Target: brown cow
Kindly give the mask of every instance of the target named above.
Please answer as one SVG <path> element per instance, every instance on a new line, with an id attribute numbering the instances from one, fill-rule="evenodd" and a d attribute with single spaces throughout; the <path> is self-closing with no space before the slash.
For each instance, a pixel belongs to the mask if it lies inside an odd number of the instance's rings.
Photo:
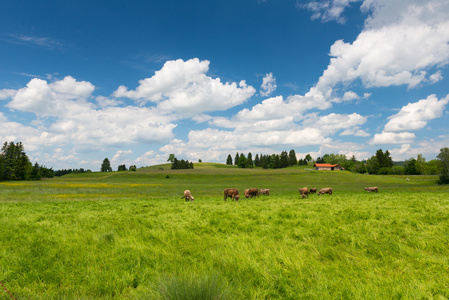
<path id="1" fill-rule="evenodd" d="M 374 192 L 378 193 L 378 187 L 365 187 L 364 189 L 370 193 L 370 192 Z"/>
<path id="2" fill-rule="evenodd" d="M 260 189 L 258 192 L 259 195 L 264 195 L 262 194 L 270 195 L 270 189 Z"/>
<path id="3" fill-rule="evenodd" d="M 306 187 L 302 188 L 301 189 L 300 187 L 299 192 L 301 195 L 303 199 L 307 196 L 308 199 L 309 195 L 308 197 L 309 193 L 309 189 Z"/>
<path id="4" fill-rule="evenodd" d="M 251 189 L 246 189 L 244 192 L 246 198 L 252 197 L 251 198 L 255 196 L 259 197 L 258 193 L 258 189 L 256 188 L 249 188 Z"/>
<path id="5" fill-rule="evenodd" d="M 238 201 L 240 197 L 238 189 L 232 188 L 228 188 L 224 189 L 224 200 L 226 201 L 229 196 L 230 198 L 231 196 L 232 200 Z"/>
<path id="6" fill-rule="evenodd" d="M 318 191 L 318 195 L 327 194 L 332 195 L 332 188 L 321 188 L 319 192 Z"/>
<path id="7" fill-rule="evenodd" d="M 184 196 L 180 198 L 185 198 L 185 201 L 194 201 L 194 197 L 192 196 L 190 191 L 189 190 L 185 190 L 184 192 Z"/>
<path id="8" fill-rule="evenodd" d="M 317 188 L 316 187 L 314 188 L 310 188 L 309 193 L 310 194 L 316 194 L 317 192 Z"/>

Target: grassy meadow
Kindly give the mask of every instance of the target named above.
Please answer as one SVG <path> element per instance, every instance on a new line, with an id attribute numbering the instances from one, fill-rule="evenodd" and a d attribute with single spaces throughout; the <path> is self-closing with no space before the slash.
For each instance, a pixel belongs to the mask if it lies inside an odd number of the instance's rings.
<path id="1" fill-rule="evenodd" d="M 449 187 L 436 185 L 437 176 L 379 176 L 355 174 L 344 171 L 314 171 L 298 167 L 277 170 L 239 169 L 220 164 L 200 163 L 192 170 L 170 170 L 168 165 L 141 168 L 136 172 L 123 172 L 76 174 L 40 181 L 0 182 L 0 283 L 0 299 L 12 299 L 5 288 L 17 299 L 421 299 L 449 299 Z M 239 202 L 223 201 L 223 188 L 237 187 L 241 194 L 249 187 L 270 188 L 271 196 L 246 199 L 243 194 Z M 334 194 L 299 199 L 298 187 L 333 187 Z M 194 202 L 186 202 L 181 198 L 185 189 L 189 189 L 195 198 Z M 366 186 L 379 186 L 379 193 L 367 193 L 362 189 Z"/>

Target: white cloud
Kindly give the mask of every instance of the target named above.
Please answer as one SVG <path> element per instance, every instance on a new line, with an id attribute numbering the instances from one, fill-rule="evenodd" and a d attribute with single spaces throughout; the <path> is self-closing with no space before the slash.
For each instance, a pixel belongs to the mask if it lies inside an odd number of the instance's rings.
<path id="1" fill-rule="evenodd" d="M 388 122 L 385 126 L 385 131 L 404 131 L 420 129 L 426 126 L 428 121 L 442 116 L 446 105 L 449 103 L 449 95 L 439 101 L 436 95 L 431 95 L 426 98 L 414 103 L 410 103 L 402 108 L 398 113 L 390 117 Z"/>
<path id="2" fill-rule="evenodd" d="M 116 152 L 116 153 L 111 160 L 111 162 L 118 163 L 120 163 L 120 160 L 129 155 L 133 153 L 133 151 L 131 150 L 120 150 Z"/>
<path id="3" fill-rule="evenodd" d="M 30 81 L 25 88 L 19 89 L 14 96 L 12 101 L 7 104 L 8 107 L 19 110 L 33 113 L 44 116 L 59 116 L 64 114 L 68 111 L 82 113 L 89 109 L 92 105 L 85 100 L 93 93 L 95 87 L 91 83 L 83 81 L 78 82 L 73 78 L 68 76 L 61 80 L 49 84 L 44 80 L 35 78 Z"/>
<path id="4" fill-rule="evenodd" d="M 263 120 L 284 118 L 287 116 L 292 116 L 296 120 L 302 119 L 303 113 L 314 108 L 323 110 L 329 108 L 331 105 L 326 100 L 324 96 L 315 89 L 312 88 L 305 96 L 297 95 L 289 96 L 285 101 L 282 96 L 279 96 L 267 99 L 249 109 L 244 109 L 239 112 L 236 117 L 243 120 Z"/>
<path id="5" fill-rule="evenodd" d="M 261 88 L 260 95 L 266 97 L 266 96 L 270 96 L 276 89 L 277 88 L 276 79 L 271 72 L 269 73 L 267 73 L 263 79 L 263 84 L 262 82 Z"/>
<path id="6" fill-rule="evenodd" d="M 360 137 L 366 137 L 370 136 L 370 134 L 364 130 L 360 129 L 360 127 L 359 126 L 355 126 L 344 130 L 340 135 L 343 136 L 352 135 Z"/>
<path id="7" fill-rule="evenodd" d="M 164 111 L 171 111 L 186 115 L 192 115 L 210 111 L 225 110 L 243 103 L 248 99 L 254 95 L 255 91 L 253 87 L 247 85 L 245 81 L 241 81 L 237 86 L 236 82 L 223 84 L 218 77 L 214 79 L 206 75 L 209 68 L 209 61 L 203 61 L 196 58 L 186 61 L 180 59 L 166 62 L 161 70 L 157 71 L 153 77 L 144 79 L 139 81 L 139 86 L 134 90 L 128 91 L 127 87 L 121 86 L 113 93 L 114 97 L 124 97 L 136 100 L 143 105 L 149 102 L 157 103 L 158 108 Z"/>
<path id="8" fill-rule="evenodd" d="M 435 27 L 424 23 L 419 23 L 415 25 L 405 24 L 397 24 L 374 30 L 363 31 L 351 45 L 340 40 L 334 43 L 331 48 L 330 54 L 333 58 L 316 85 L 319 90 L 327 91 L 340 82 L 351 82 L 359 78 L 366 87 L 376 87 L 398 85 L 407 85 L 412 88 L 429 79 L 424 69 L 445 64 L 449 61 L 449 21 Z"/>
<path id="9" fill-rule="evenodd" d="M 322 131 L 324 136 L 331 135 L 342 129 L 357 128 L 367 122 L 367 118 L 356 113 L 348 114 L 338 114 L 332 113 L 325 116 L 317 116 L 317 114 L 313 114 L 309 115 L 303 123 L 304 126 L 316 128 Z"/>
<path id="10" fill-rule="evenodd" d="M 277 152 L 272 148 L 280 148 L 279 152 L 290 147 L 301 147 L 313 145 L 320 145 L 324 143 L 329 143 L 332 141 L 329 137 L 322 136 L 320 131 L 314 128 L 309 128 L 286 131 L 251 132 L 229 131 L 207 128 L 208 129 L 192 131 L 189 133 L 187 142 L 176 139 L 159 149 L 166 154 L 173 153 L 177 156 L 194 161 L 201 159 L 204 161 L 223 161 L 229 153 L 242 152 L 262 153 L 267 153 L 271 154 Z"/>
<path id="11" fill-rule="evenodd" d="M 124 107 L 110 107 L 116 103 L 100 96 L 95 100 L 107 105 L 98 111 L 88 99 L 95 88 L 91 83 L 83 81 L 79 82 L 67 75 L 63 80 L 56 81 L 49 84 L 44 80 L 34 78 L 23 88 L 18 90 L 7 106 L 17 110 L 35 113 L 38 118 L 33 121 L 31 126 L 20 126 L 13 122 L 6 122 L 2 128 L 16 128 L 13 132 L 21 137 L 23 142 L 27 132 L 33 132 L 33 138 L 28 139 L 27 146 L 36 148 L 40 145 L 69 145 L 94 149 L 101 147 L 120 145 L 132 143 L 155 143 L 166 142 L 174 137 L 173 130 L 176 126 L 173 116 L 164 114 L 154 108 L 128 106 Z M 4 134 L 5 138 L 10 137 L 10 134 Z"/>
<path id="12" fill-rule="evenodd" d="M 411 145 L 409 144 L 403 144 L 402 143 L 401 148 L 397 149 L 392 149 L 389 151 L 392 155 L 392 157 L 403 157 L 404 154 L 408 153 L 411 147 Z"/>
<path id="13" fill-rule="evenodd" d="M 51 83 L 49 86 L 51 90 L 55 92 L 58 98 L 66 100 L 73 100 L 86 99 L 90 97 L 95 88 L 94 85 L 89 82 L 83 81 L 78 81 L 70 76 L 66 76 L 63 80 L 59 80 Z"/>
<path id="14" fill-rule="evenodd" d="M 431 83 L 435 83 L 443 79 L 443 77 L 441 71 L 442 70 L 438 70 L 438 71 L 430 76 L 429 77 Z"/>
<path id="15" fill-rule="evenodd" d="M 379 134 L 375 134 L 374 137 L 370 142 L 370 144 L 404 144 L 413 142 L 414 138 L 416 137 L 414 133 L 406 132 L 394 133 L 396 132 L 387 132 L 383 131 L 383 132 Z"/>
<path id="16" fill-rule="evenodd" d="M 416 158 L 420 153 L 429 160 L 436 159 L 436 156 L 440 153 L 440 149 L 448 146 L 449 142 L 449 138 L 447 137 L 438 138 L 440 139 L 431 139 L 422 141 L 412 144 L 402 144 L 400 148 L 393 149 L 389 150 L 394 160 L 404 160 L 409 159 L 412 157 Z"/>
<path id="17" fill-rule="evenodd" d="M 117 106 L 124 103 L 123 102 L 115 99 L 111 99 L 103 96 L 97 96 L 95 99 L 98 104 L 101 108 L 104 108 L 110 106 Z"/>
<path id="18" fill-rule="evenodd" d="M 17 44 L 23 44 L 34 45 L 43 47 L 48 48 L 53 48 L 61 45 L 60 44 L 60 43 L 51 39 L 47 37 L 29 36 L 18 34 L 8 34 L 6 35 L 0 35 L 3 39 L 10 43 Z"/>
<path id="19" fill-rule="evenodd" d="M 9 98 L 13 98 L 17 92 L 16 90 L 8 89 L 1 89 L 0 92 L 0 100 L 4 100 Z"/>
<path id="20" fill-rule="evenodd" d="M 350 101 L 361 98 L 359 96 L 359 95 L 352 91 L 347 91 L 342 98 L 342 101 Z"/>
<path id="21" fill-rule="evenodd" d="M 442 76 L 439 70 L 430 74 L 431 69 L 444 67 L 449 61 L 449 22 L 447 18 L 449 11 L 449 2 L 438 0 L 427 1 L 373 0 L 365 0 L 361 8 L 366 12 L 372 12 L 366 22 L 365 28 L 353 42 L 349 43 L 339 40 L 332 45 L 330 51 L 331 61 L 314 88 L 325 97 L 327 101 L 331 100 L 332 95 L 336 86 L 342 84 L 346 87 L 355 81 L 360 79 L 365 87 L 383 87 L 405 85 L 412 88 L 424 83 L 432 83 L 441 80 Z M 310 5 L 315 5 L 318 12 L 329 11 L 334 4 L 328 1 L 319 2 L 313 1 Z M 350 91 L 341 100 L 354 99 L 355 95 Z M 341 1 L 341 7 L 349 6 L 349 1 Z M 317 17 L 323 17 L 319 13 Z"/>
<path id="22" fill-rule="evenodd" d="M 138 167 L 141 166 L 147 166 L 165 163 L 167 163 L 167 161 L 168 155 L 162 155 L 156 152 L 157 151 L 150 150 L 145 153 L 137 158 L 135 161 Z"/>
<path id="23" fill-rule="evenodd" d="M 323 1 L 311 1 L 301 6 L 313 12 L 312 19 L 320 19 L 324 22 L 332 21 L 336 21 L 339 23 L 345 23 L 345 19 L 342 15 L 345 9 L 352 3 L 362 1 L 360 0 L 327 0 Z"/>
<path id="24" fill-rule="evenodd" d="M 406 1 L 398 0 L 364 0 L 361 9 L 364 12 L 372 12 L 365 22 L 365 26 L 367 29 L 374 28 L 380 28 L 390 24 L 401 22 L 404 18 L 404 16 L 409 16 L 412 18 L 419 19 L 430 24 L 437 24 L 446 21 L 449 8 L 448 2 L 445 0 L 430 0 L 425 1 L 421 0 L 410 0 Z"/>

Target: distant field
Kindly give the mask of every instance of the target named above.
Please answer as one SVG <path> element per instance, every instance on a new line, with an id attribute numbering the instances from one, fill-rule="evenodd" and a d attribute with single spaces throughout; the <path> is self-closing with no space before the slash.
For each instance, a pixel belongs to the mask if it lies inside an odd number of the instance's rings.
<path id="1" fill-rule="evenodd" d="M 302 167 L 275 170 L 241 169 L 220 164 L 195 164 L 195 170 L 170 170 L 169 165 L 155 166 L 128 172 L 77 174 L 36 182 L 0 182 L 0 280 L 16 299 L 161 299 L 165 289 L 179 289 L 199 283 L 204 289 L 223 291 L 228 299 L 449 299 L 449 186 L 437 186 L 437 176 L 381 176 L 363 175 L 342 171 L 315 171 Z M 223 188 L 237 187 L 243 195 L 244 188 L 270 188 L 272 196 L 223 202 Z M 333 187 L 334 194 L 299 199 L 298 187 Z M 189 189 L 195 198 L 195 202 L 185 202 L 181 197 L 184 189 Z M 364 186 L 379 186 L 379 194 L 364 192 Z M 9 294 L 0 286 L 0 299 L 10 299 Z"/>

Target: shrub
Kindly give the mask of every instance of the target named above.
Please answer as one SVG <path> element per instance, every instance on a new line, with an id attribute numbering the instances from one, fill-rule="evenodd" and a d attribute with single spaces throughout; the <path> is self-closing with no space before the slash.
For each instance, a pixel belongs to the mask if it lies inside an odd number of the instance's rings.
<path id="1" fill-rule="evenodd" d="M 439 177 L 438 184 L 449 184 L 449 176 L 442 175 Z"/>
<path id="2" fill-rule="evenodd" d="M 163 279 L 159 284 L 158 291 L 162 299 L 172 300 L 177 299 L 189 299 L 193 300 L 210 299 L 232 299 L 230 290 L 223 281 L 218 276 L 214 275 L 211 276 L 207 275 L 203 277 L 195 276 L 197 277 L 189 277 L 185 276 L 181 277 L 174 277 Z"/>
<path id="3" fill-rule="evenodd" d="M 378 174 L 379 175 L 388 175 L 392 174 L 392 172 L 391 168 L 387 167 L 383 167 L 379 169 Z"/>

